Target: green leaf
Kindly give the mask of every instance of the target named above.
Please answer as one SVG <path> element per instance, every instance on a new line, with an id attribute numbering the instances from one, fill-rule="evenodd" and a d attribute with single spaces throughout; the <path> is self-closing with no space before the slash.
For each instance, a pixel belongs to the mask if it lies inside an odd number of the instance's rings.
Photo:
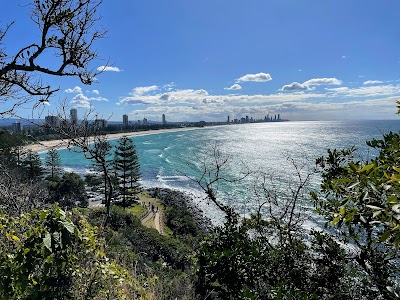
<path id="1" fill-rule="evenodd" d="M 375 218 L 379 216 L 382 212 L 383 211 L 376 211 L 373 213 L 373 217 Z"/>
<path id="2" fill-rule="evenodd" d="M 373 168 L 375 165 L 374 163 L 366 165 L 361 169 L 360 173 L 361 172 L 365 172 Z"/>
<path id="3" fill-rule="evenodd" d="M 361 222 L 366 223 L 367 223 L 367 222 L 364 216 L 360 216 L 360 218 Z"/>
<path id="4" fill-rule="evenodd" d="M 337 217 L 332 220 L 331 225 L 335 225 L 337 223 L 341 220 L 342 216 L 341 215 Z"/>
<path id="5" fill-rule="evenodd" d="M 47 210 L 43 210 L 40 214 L 40 219 L 41 221 L 45 220 L 45 219 L 49 213 L 49 211 Z"/>
<path id="6" fill-rule="evenodd" d="M 390 203 L 397 203 L 398 202 L 397 199 L 397 195 L 393 195 L 391 196 L 386 200 Z"/>
<path id="7" fill-rule="evenodd" d="M 45 237 L 43 239 L 44 246 L 51 252 L 52 252 L 51 243 L 51 235 L 50 233 L 46 233 Z"/>
<path id="8" fill-rule="evenodd" d="M 74 231 L 75 227 L 73 223 L 66 221 L 62 221 L 64 222 L 60 222 L 66 230 L 72 234 L 74 234 Z"/>
<path id="9" fill-rule="evenodd" d="M 359 169 L 358 165 L 357 165 L 352 162 L 349 163 L 350 168 L 354 171 L 358 171 Z"/>
<path id="10" fill-rule="evenodd" d="M 387 231 L 383 233 L 381 237 L 381 241 L 384 242 L 390 237 L 391 233 L 391 231 Z"/>
<path id="11" fill-rule="evenodd" d="M 343 215 L 345 214 L 345 207 L 343 206 L 341 207 L 340 208 L 340 214 Z"/>
<path id="12" fill-rule="evenodd" d="M 399 181 L 400 181 L 400 174 L 392 174 L 390 178 L 392 179 L 390 180 Z"/>
<path id="13" fill-rule="evenodd" d="M 392 211 L 397 212 L 395 213 L 400 213 L 400 204 L 397 204 L 392 207 Z"/>
<path id="14" fill-rule="evenodd" d="M 377 206 L 371 205 L 365 205 L 368 207 L 375 210 L 383 210 L 383 208 Z"/>

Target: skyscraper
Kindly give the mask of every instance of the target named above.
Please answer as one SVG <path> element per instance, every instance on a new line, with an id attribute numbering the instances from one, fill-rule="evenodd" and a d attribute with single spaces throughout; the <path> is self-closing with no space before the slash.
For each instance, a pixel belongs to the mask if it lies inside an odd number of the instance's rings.
<path id="1" fill-rule="evenodd" d="M 108 124 L 107 125 L 107 120 L 103 119 L 96 119 L 94 122 L 94 127 L 97 129 L 101 129 L 106 128 Z"/>
<path id="2" fill-rule="evenodd" d="M 49 126 L 55 128 L 60 127 L 61 121 L 59 117 L 58 116 L 54 116 L 50 115 L 45 117 L 45 123 Z"/>
<path id="3" fill-rule="evenodd" d="M 230 116 L 228 116 L 227 119 L 227 123 L 230 123 Z"/>
<path id="4" fill-rule="evenodd" d="M 17 121 L 13 123 L 12 126 L 12 131 L 15 133 L 21 133 L 22 129 L 22 126 L 20 122 L 18 121 Z"/>
<path id="5" fill-rule="evenodd" d="M 124 114 L 123 117 L 123 127 L 127 128 L 129 124 L 128 117 L 128 115 Z"/>
<path id="6" fill-rule="evenodd" d="M 166 124 L 166 119 L 165 114 L 162 114 L 162 124 L 166 125 L 164 124 Z"/>
<path id="7" fill-rule="evenodd" d="M 72 123 L 76 124 L 78 121 L 77 109 L 73 108 L 70 111 L 70 119 L 71 123 Z"/>

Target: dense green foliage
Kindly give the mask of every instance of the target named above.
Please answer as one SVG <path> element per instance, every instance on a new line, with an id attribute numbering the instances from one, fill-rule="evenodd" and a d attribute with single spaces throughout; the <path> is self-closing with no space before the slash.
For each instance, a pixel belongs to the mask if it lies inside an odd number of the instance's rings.
<path id="1" fill-rule="evenodd" d="M 88 207 L 88 202 L 86 194 L 84 182 L 79 175 L 75 173 L 71 173 L 67 172 L 61 178 L 57 177 L 52 177 L 48 178 L 48 185 L 50 194 L 50 198 L 49 202 L 53 203 L 57 203 L 63 208 L 72 208 L 77 206 L 82 207 Z"/>
<path id="2" fill-rule="evenodd" d="M 2 165 L 7 166 L 15 167 L 20 165 L 21 159 L 23 152 L 22 148 L 26 143 L 23 135 L 19 134 L 11 134 L 10 132 L 0 130 L 0 161 Z"/>
<path id="3" fill-rule="evenodd" d="M 26 171 L 25 172 L 25 175 L 28 180 L 39 180 L 41 177 L 44 171 L 40 160 L 39 154 L 35 152 L 29 150 L 26 154 L 24 154 L 22 161 L 22 170 Z"/>
<path id="4" fill-rule="evenodd" d="M 0 254 L 0 296 L 5 299 L 120 299 L 125 296 L 131 299 L 145 295 L 145 291 L 136 280 L 131 277 L 128 272 L 107 258 L 104 253 L 102 244 L 97 237 L 97 229 L 89 225 L 84 217 L 75 212 L 68 215 L 58 207 L 54 207 L 50 210 L 35 211 L 16 217 L 10 217 L 4 214 L 0 214 L 0 242 L 2 250 Z"/>
<path id="5" fill-rule="evenodd" d="M 382 140 L 373 140 L 366 143 L 378 151 L 377 157 L 368 161 L 355 161 L 353 156 L 355 149 L 345 149 L 341 151 L 334 150 L 328 152 L 328 156 L 316 160 L 322 171 L 323 182 L 321 186 L 322 196 L 313 194 L 319 212 L 325 216 L 329 225 L 340 229 L 342 241 L 356 244 L 358 252 L 353 254 L 353 258 L 369 276 L 372 285 L 376 287 L 386 298 L 391 298 L 396 293 L 394 283 L 398 278 L 399 274 L 400 212 L 400 135 L 392 132 L 384 135 Z"/>
<path id="6" fill-rule="evenodd" d="M 365 292 L 362 287 L 357 284 L 357 277 L 350 274 L 355 271 L 346 266 L 345 253 L 341 248 L 329 235 L 312 230 L 308 240 L 304 240 L 299 236 L 290 242 L 283 231 L 279 241 L 271 241 L 270 236 L 263 233 L 269 231 L 271 224 L 267 222 L 259 222 L 255 219 L 239 221 L 235 218 L 226 222 L 224 226 L 218 227 L 204 240 L 197 252 L 197 291 L 202 298 L 213 299 L 352 299 L 358 299 L 358 292 Z"/>
<path id="7" fill-rule="evenodd" d="M 193 252 L 193 248 L 181 240 L 179 235 L 174 238 L 160 235 L 156 230 L 146 228 L 141 224 L 139 219 L 134 216 L 121 207 L 113 206 L 111 210 L 111 214 L 108 225 L 105 231 L 105 236 L 107 247 L 107 255 L 122 265 L 129 270 L 135 270 L 135 273 L 141 278 L 145 278 L 151 275 L 156 275 L 157 281 L 152 283 L 152 287 L 157 295 L 156 299 L 194 299 L 192 284 L 191 267 L 191 261 L 190 257 Z M 89 212 L 89 218 L 93 224 L 102 224 L 105 217 L 105 209 L 94 209 Z"/>

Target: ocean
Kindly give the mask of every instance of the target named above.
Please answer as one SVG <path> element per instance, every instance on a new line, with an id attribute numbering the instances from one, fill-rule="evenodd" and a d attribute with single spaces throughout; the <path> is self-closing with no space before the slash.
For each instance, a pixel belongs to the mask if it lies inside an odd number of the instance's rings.
<path id="1" fill-rule="evenodd" d="M 217 186 L 217 197 L 223 202 L 230 205 L 243 214 L 247 214 L 255 209 L 259 203 L 255 195 L 255 187 L 265 178 L 269 180 L 269 186 L 276 185 L 276 189 L 283 193 L 289 191 L 296 183 L 295 170 L 292 161 L 301 169 L 300 173 L 304 175 L 314 167 L 316 158 L 326 154 L 328 149 L 356 146 L 359 159 L 373 158 L 376 153 L 365 145 L 365 141 L 382 137 L 383 133 L 400 130 L 400 121 L 390 121 L 312 121 L 268 123 L 259 123 L 208 127 L 191 130 L 162 133 L 138 136 L 133 139 L 139 156 L 141 168 L 142 185 L 148 187 L 162 187 L 178 189 L 192 194 L 194 200 L 206 214 L 215 220 L 221 219 L 221 213 L 204 199 L 205 195 L 191 177 L 199 178 L 204 170 L 204 160 L 213 157 L 213 150 L 217 148 L 228 161 L 221 174 L 230 181 Z M 66 170 L 84 174 L 90 172 L 92 162 L 85 159 L 82 154 L 63 149 L 59 151 L 62 165 Z M 318 189 L 320 179 L 317 174 L 310 179 L 310 188 Z M 243 174 L 248 174 L 245 178 L 237 181 Z M 114 139 L 111 144 L 117 144 Z"/>

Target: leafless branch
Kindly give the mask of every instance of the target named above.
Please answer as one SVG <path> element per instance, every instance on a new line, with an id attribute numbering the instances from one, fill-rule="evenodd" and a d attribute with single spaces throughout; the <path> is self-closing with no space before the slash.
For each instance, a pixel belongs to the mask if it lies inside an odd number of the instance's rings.
<path id="1" fill-rule="evenodd" d="M 0 112 L 3 115 L 13 112 L 17 107 L 34 100 L 34 98 L 21 96 L 25 95 L 40 97 L 41 101 L 49 99 L 60 88 L 41 83 L 43 75 L 77 77 L 84 84 L 91 84 L 94 78 L 99 72 L 89 68 L 90 62 L 99 57 L 93 49 L 93 42 L 105 36 L 105 30 L 97 27 L 98 20 L 97 9 L 103 0 L 34 0 L 30 6 L 31 10 L 31 18 L 38 28 L 41 34 L 40 40 L 23 47 L 13 55 L 8 55 L 5 49 L 0 49 L 0 102 L 14 102 L 10 106 Z M 0 46 L 6 35 L 10 30 L 12 23 L 0 32 Z M 53 61 L 45 60 L 49 56 L 53 57 Z M 53 63 L 55 58 L 58 63 Z"/>

